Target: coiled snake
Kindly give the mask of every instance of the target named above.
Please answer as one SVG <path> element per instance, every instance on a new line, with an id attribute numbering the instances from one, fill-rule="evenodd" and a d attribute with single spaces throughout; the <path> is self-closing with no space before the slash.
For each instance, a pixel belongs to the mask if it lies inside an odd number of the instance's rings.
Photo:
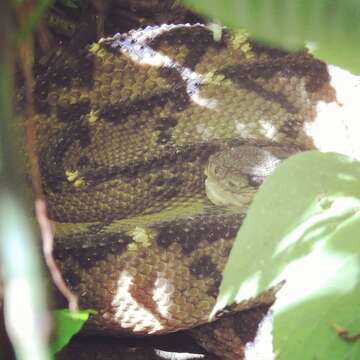
<path id="1" fill-rule="evenodd" d="M 34 87 L 37 131 L 37 145 L 43 184 L 51 218 L 56 225 L 56 256 L 67 283 L 80 297 L 81 306 L 98 310 L 87 326 L 88 331 L 142 335 L 167 333 L 182 329 L 189 329 L 206 323 L 217 296 L 222 272 L 234 239 L 255 191 L 280 160 L 298 151 L 314 148 L 311 139 L 306 133 L 306 127 L 314 118 L 318 101 L 329 99 L 329 77 L 326 65 L 303 52 L 293 53 L 270 49 L 250 42 L 244 34 L 232 34 L 224 30 L 220 40 L 215 41 L 212 32 L 203 25 L 162 25 L 104 39 L 62 63 L 45 64 L 37 74 Z M 203 345 L 224 359 L 241 359 L 244 355 L 244 338 L 238 339 L 236 323 L 229 316 L 225 320 L 226 330 L 215 333 L 206 328 L 194 334 Z M 262 303 L 262 299 L 251 302 L 251 306 Z M 231 347 L 222 344 L 230 339 Z M 226 198 L 236 199 L 229 204 Z"/>

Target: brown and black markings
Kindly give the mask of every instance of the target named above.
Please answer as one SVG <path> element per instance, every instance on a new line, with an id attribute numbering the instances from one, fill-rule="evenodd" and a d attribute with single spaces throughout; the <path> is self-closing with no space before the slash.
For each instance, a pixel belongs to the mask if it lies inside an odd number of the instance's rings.
<path id="1" fill-rule="evenodd" d="M 196 65 L 201 62 L 209 47 L 216 47 L 220 48 L 225 46 L 223 37 L 218 41 L 214 41 L 213 33 L 208 29 L 203 26 L 195 26 L 192 27 L 194 31 L 191 37 L 189 37 L 188 30 L 187 28 L 175 28 L 161 34 L 152 39 L 148 40 L 146 44 L 155 50 L 162 50 L 164 44 L 169 49 L 185 46 L 188 50 L 188 51 L 182 64 L 183 67 L 195 70 Z"/>
<path id="2" fill-rule="evenodd" d="M 236 359 L 241 359 L 245 358 L 245 346 L 249 343 L 253 343 L 258 334 L 260 327 L 266 316 L 271 316 L 269 312 L 271 304 L 263 304 L 265 305 L 256 306 L 251 309 L 226 315 L 214 323 L 202 325 L 191 330 L 191 334 L 197 341 L 201 345 L 219 355 L 223 360 Z M 257 347 L 257 354 L 264 358 L 270 358 L 271 355 L 261 342 Z M 262 334 L 264 342 L 271 341 L 271 334 Z M 270 318 L 265 321 L 271 321 Z"/>
<path id="3" fill-rule="evenodd" d="M 176 118 L 172 116 L 167 116 L 169 117 L 158 119 L 156 128 L 155 129 L 159 131 L 159 136 L 156 142 L 160 145 L 164 145 L 168 143 L 171 139 L 173 130 L 176 126 L 178 122 Z"/>
<path id="4" fill-rule="evenodd" d="M 211 256 L 207 255 L 204 255 L 196 259 L 192 262 L 190 266 L 190 271 L 193 276 L 198 279 L 202 279 L 209 278 L 213 279 L 213 285 L 207 290 L 207 294 L 212 297 L 216 298 L 218 294 L 220 285 L 222 278 L 222 274 L 217 265 L 212 260 Z"/>
<path id="5" fill-rule="evenodd" d="M 183 161 L 204 163 L 210 155 L 221 149 L 221 145 L 216 142 L 211 143 L 206 143 L 190 145 L 178 146 L 167 149 L 160 154 L 156 154 L 146 159 L 119 166 L 103 167 L 92 167 L 90 170 L 84 171 L 83 175 L 89 186 L 95 186 L 105 181 L 109 181 L 121 176 L 126 179 L 128 177 L 138 177 L 151 170 L 154 171 L 168 165 Z M 72 144 L 77 141 L 85 147 L 89 145 L 90 140 L 89 127 L 87 123 L 83 124 L 72 124 L 62 131 L 61 136 L 57 135 L 53 137 L 57 140 L 50 148 L 45 150 L 40 158 L 44 183 L 55 192 L 60 191 L 60 183 L 65 180 L 65 169 L 61 165 L 65 153 Z M 81 165 L 88 164 L 89 160 L 87 157 L 81 157 L 82 160 Z M 154 186 L 160 186 L 158 179 Z"/>
<path id="6" fill-rule="evenodd" d="M 255 80 L 259 78 L 267 79 L 273 77 L 276 73 L 289 79 L 292 75 L 301 78 L 305 78 L 306 82 L 306 90 L 310 92 L 315 92 L 320 89 L 323 85 L 328 83 L 330 79 L 326 64 L 320 61 L 315 61 L 311 56 L 304 52 L 297 53 L 286 53 L 274 59 L 269 59 L 257 60 L 242 64 L 234 65 L 219 70 L 218 73 L 226 76 L 240 86 L 242 80 Z"/>
<path id="7" fill-rule="evenodd" d="M 267 79 L 272 77 L 276 74 L 289 78 L 293 76 L 300 78 L 305 78 L 306 82 L 305 86 L 307 91 L 312 92 L 316 92 L 323 86 L 329 82 L 329 75 L 327 69 L 326 64 L 321 62 L 315 62 L 307 53 L 285 54 L 279 51 L 279 55 L 276 59 L 262 60 L 236 65 L 225 67 L 216 73 L 221 74 L 238 86 L 255 92 L 259 96 L 267 100 L 278 103 L 283 108 L 290 114 L 297 114 L 300 110 L 293 105 L 284 94 L 267 90 L 256 82 L 257 79 Z"/>
<path id="8" fill-rule="evenodd" d="M 74 104 L 60 105 L 57 106 L 56 111 L 57 118 L 60 122 L 67 123 L 65 122 L 72 123 L 77 122 L 90 112 L 91 108 L 91 104 L 89 99 L 85 99 Z"/>
<path id="9" fill-rule="evenodd" d="M 54 250 L 54 258 L 59 261 L 70 258 L 79 265 L 82 269 L 87 270 L 94 266 L 96 262 L 105 259 L 110 254 L 120 255 L 127 249 L 127 245 L 133 242 L 133 238 L 125 233 L 109 233 L 101 232 L 97 234 L 90 232 L 86 232 L 79 235 L 64 237 L 56 237 L 56 241 L 57 245 Z M 75 249 L 80 242 L 81 244 L 81 254 L 73 250 Z M 68 244 L 63 247 L 60 244 Z"/>
<path id="10" fill-rule="evenodd" d="M 45 65 L 37 64 L 34 68 L 34 107 L 36 112 L 40 114 L 50 114 L 50 105 L 48 100 L 48 96 L 51 88 L 57 87 L 62 88 L 69 88 L 74 80 L 75 78 L 79 83 L 79 85 L 87 89 L 92 89 L 94 85 L 94 58 L 92 54 L 83 50 L 79 52 L 79 56 L 64 60 L 64 54 L 60 53 L 59 55 L 55 54 Z"/>
<path id="11" fill-rule="evenodd" d="M 137 161 L 117 166 L 99 166 L 91 164 L 81 169 L 81 176 L 85 184 L 79 188 L 69 185 L 66 177 L 63 163 L 64 155 L 75 141 L 83 143 L 85 149 L 88 144 L 85 140 L 90 137 L 88 123 L 74 123 L 64 128 L 62 136 L 55 136 L 56 142 L 51 144 L 51 147 L 44 150 L 40 159 L 43 182 L 46 193 L 60 196 L 64 192 L 78 194 L 89 193 L 106 182 L 119 179 L 135 186 L 139 180 L 146 174 L 153 173 L 148 185 L 151 190 L 149 194 L 153 197 L 152 203 L 164 202 L 164 206 L 176 198 L 179 193 L 190 185 L 184 173 L 184 166 L 177 166 L 186 162 L 186 167 L 195 166 L 202 170 L 211 154 L 220 150 L 225 144 L 217 142 L 170 147 L 162 152 Z M 64 219 L 70 216 L 78 218 L 78 221 L 94 221 L 116 219 L 124 217 L 124 209 L 113 206 L 111 211 L 102 216 L 94 217 L 77 211 L 73 214 L 68 212 L 62 215 Z M 204 190 L 205 174 L 203 173 L 192 186 L 196 187 L 198 194 L 202 193 L 206 196 Z M 133 215 L 139 214 L 149 206 L 148 202 L 141 203 L 141 198 L 136 211 Z M 61 218 L 50 205 L 49 209 L 55 219 Z M 84 160 L 87 158 L 79 157 Z"/>
<path id="12" fill-rule="evenodd" d="M 268 312 L 269 312 L 270 306 L 259 306 L 254 309 L 242 311 L 232 317 L 233 328 L 238 336 L 242 339 L 245 344 L 254 340 L 258 331 L 258 326 L 261 321 Z"/>
<path id="13" fill-rule="evenodd" d="M 79 121 L 74 121 L 66 126 L 50 139 L 49 146 L 43 149 L 39 157 L 39 161 L 45 193 L 50 192 L 59 192 L 62 188 L 62 184 L 66 181 L 65 170 L 63 166 L 64 155 L 76 140 L 84 149 L 91 141 L 89 124 L 87 122 Z M 79 120 L 77 116 L 75 120 Z"/>
<path id="14" fill-rule="evenodd" d="M 168 90 L 153 94 L 147 97 L 141 97 L 130 102 L 120 102 L 117 104 L 110 104 L 101 108 L 98 113 L 99 117 L 104 120 L 116 124 L 122 124 L 128 121 L 129 115 L 133 115 L 140 114 L 147 110 L 154 111 L 155 108 L 162 108 L 168 103 L 174 104 L 174 111 L 181 112 L 189 103 L 189 97 L 186 93 L 186 91 L 181 94 L 174 90 Z M 138 121 L 131 124 L 135 127 L 139 126 L 139 122 L 144 120 L 139 117 Z"/>
<path id="15" fill-rule="evenodd" d="M 199 243 L 203 241 L 214 242 L 221 238 L 228 240 L 233 240 L 243 220 L 244 216 L 243 214 L 232 214 L 228 215 L 224 214 L 211 214 L 211 213 L 190 219 L 181 219 L 159 225 L 154 225 L 154 227 L 157 231 L 156 242 L 159 247 L 167 248 L 174 242 L 180 245 L 184 254 L 189 254 L 197 248 Z"/>

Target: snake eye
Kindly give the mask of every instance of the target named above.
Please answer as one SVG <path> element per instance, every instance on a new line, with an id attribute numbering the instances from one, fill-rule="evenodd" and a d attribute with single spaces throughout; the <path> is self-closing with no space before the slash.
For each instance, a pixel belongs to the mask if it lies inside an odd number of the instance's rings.
<path id="1" fill-rule="evenodd" d="M 267 176 L 257 176 L 253 175 L 248 177 L 249 185 L 250 185 L 254 187 L 259 187 L 264 181 L 266 177 Z"/>

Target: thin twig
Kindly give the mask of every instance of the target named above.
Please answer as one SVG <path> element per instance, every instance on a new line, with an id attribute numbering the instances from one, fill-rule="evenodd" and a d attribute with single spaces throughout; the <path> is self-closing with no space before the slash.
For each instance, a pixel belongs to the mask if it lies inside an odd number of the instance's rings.
<path id="1" fill-rule="evenodd" d="M 349 330 L 333 322 L 330 322 L 330 326 L 334 329 L 337 335 L 343 340 L 350 343 L 358 341 L 360 341 L 360 332 L 359 332 L 354 335 L 349 335 Z"/>
<path id="2" fill-rule="evenodd" d="M 50 270 L 53 280 L 60 292 L 64 295 L 67 300 L 69 305 L 69 309 L 74 311 L 78 310 L 78 301 L 77 296 L 72 293 L 66 285 L 63 279 L 62 275 L 57 266 L 54 260 L 53 255 L 53 246 L 54 240 L 52 227 L 50 222 L 46 214 L 46 204 L 43 199 L 37 198 L 35 202 L 36 217 L 39 224 L 42 238 L 43 242 L 43 250 L 44 256 L 46 260 L 47 265 Z"/>

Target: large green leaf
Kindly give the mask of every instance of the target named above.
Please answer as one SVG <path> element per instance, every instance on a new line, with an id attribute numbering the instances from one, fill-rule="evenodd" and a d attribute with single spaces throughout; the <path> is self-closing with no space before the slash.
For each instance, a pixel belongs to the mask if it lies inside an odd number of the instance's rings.
<path id="1" fill-rule="evenodd" d="M 274 306 L 274 340 L 277 359 L 327 359 L 360 359 L 360 341 L 344 341 L 335 330 L 341 327 L 348 330 L 350 336 L 360 333 L 360 163 L 345 156 L 332 153 L 325 154 L 313 151 L 299 154 L 282 163 L 274 173 L 261 187 L 239 232 L 224 273 L 224 277 L 216 309 L 233 302 L 248 299 L 285 279 L 285 284 L 278 293 L 278 298 Z"/>
<path id="2" fill-rule="evenodd" d="M 279 46 L 290 48 L 300 47 L 306 42 L 312 42 L 315 54 L 329 63 L 333 63 L 353 71 L 360 73 L 360 41 L 360 2 L 355 0 L 237 0 L 182 0 L 196 10 L 219 20 L 230 27 L 243 27 L 253 33 L 257 38 Z"/>

